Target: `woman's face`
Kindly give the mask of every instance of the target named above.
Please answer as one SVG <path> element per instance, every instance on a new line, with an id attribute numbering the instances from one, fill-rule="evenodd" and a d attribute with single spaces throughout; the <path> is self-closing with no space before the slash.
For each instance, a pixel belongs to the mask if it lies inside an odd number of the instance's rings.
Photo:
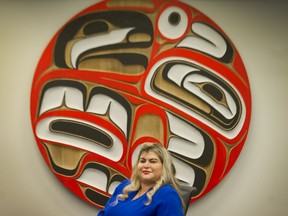
<path id="1" fill-rule="evenodd" d="M 147 184 L 152 185 L 150 184 L 155 184 L 157 180 L 161 178 L 163 166 L 160 159 L 157 154 L 152 151 L 148 151 L 150 152 L 143 152 L 140 156 L 140 158 L 137 166 L 138 170 L 138 173 L 141 183 Z"/>

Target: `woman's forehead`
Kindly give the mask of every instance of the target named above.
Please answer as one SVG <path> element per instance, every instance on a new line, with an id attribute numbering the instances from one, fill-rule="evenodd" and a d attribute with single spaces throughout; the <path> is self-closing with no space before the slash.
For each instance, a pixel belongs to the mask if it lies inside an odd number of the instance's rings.
<path id="1" fill-rule="evenodd" d="M 159 157 L 154 151 L 150 150 L 148 151 L 146 151 L 142 153 L 141 152 L 140 159 L 142 158 L 149 159 L 155 158 L 156 159 L 161 159 Z"/>

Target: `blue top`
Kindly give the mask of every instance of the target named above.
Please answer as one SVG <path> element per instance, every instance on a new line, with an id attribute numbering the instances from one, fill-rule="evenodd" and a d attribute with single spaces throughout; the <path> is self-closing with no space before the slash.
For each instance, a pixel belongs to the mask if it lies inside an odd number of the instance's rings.
<path id="1" fill-rule="evenodd" d="M 111 205 L 116 199 L 117 195 L 122 193 L 123 189 L 126 185 L 130 184 L 130 180 L 126 180 L 119 184 L 119 186 L 115 190 L 111 197 L 105 206 L 105 208 L 98 213 L 98 216 L 184 216 L 182 209 L 181 199 L 176 191 L 173 187 L 169 185 L 165 185 L 159 188 L 156 193 L 152 197 L 152 201 L 149 205 L 145 205 L 148 199 L 145 194 L 138 198 L 134 200 L 132 200 L 138 192 L 136 191 L 130 192 L 127 199 L 123 201 L 124 200 L 118 200 L 118 202 L 115 206 Z"/>

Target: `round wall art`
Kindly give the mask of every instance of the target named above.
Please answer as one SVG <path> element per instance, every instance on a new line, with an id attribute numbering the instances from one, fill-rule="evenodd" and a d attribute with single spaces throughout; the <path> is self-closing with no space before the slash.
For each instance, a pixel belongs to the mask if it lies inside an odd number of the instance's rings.
<path id="1" fill-rule="evenodd" d="M 198 200 L 210 191 L 225 177 L 236 161 L 246 140 L 251 116 L 251 99 L 250 86 L 245 67 L 235 46 L 221 28 L 205 15 L 190 5 L 179 1 L 155 0 L 128 1 L 114 0 L 106 0 L 95 4 L 76 15 L 61 28 L 50 41 L 39 60 L 34 76 L 31 92 L 31 118 L 35 139 L 42 156 L 54 175 L 73 193 L 87 202 L 100 208 L 104 206 L 117 185 L 122 181 L 130 177 L 131 171 L 141 144 L 145 142 L 156 142 L 165 146 L 171 153 L 176 169 L 177 178 L 182 182 L 197 189 L 189 202 Z"/>

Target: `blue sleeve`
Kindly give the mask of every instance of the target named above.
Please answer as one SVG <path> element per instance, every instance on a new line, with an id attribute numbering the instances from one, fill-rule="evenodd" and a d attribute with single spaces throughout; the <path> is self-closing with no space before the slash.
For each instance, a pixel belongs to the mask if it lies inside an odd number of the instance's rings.
<path id="1" fill-rule="evenodd" d="M 105 209 L 103 209 L 100 211 L 99 212 L 97 215 L 98 216 L 105 216 L 105 211 L 106 207 L 110 205 L 111 203 L 115 201 L 118 194 L 122 193 L 124 187 L 130 183 L 130 180 L 126 180 L 122 182 L 121 182 L 116 188 L 112 195 L 106 204 L 104 208 Z"/>
<path id="2" fill-rule="evenodd" d="M 184 216 L 183 212 L 181 199 L 178 193 L 174 189 L 170 188 L 169 190 L 162 190 L 157 197 L 158 202 L 159 200 L 157 211 L 157 215 L 161 216 L 165 215 L 166 216 Z M 153 199 L 152 203 L 154 201 Z"/>
<path id="3" fill-rule="evenodd" d="M 98 216 L 104 216 L 105 213 L 103 208 L 97 215 Z"/>

